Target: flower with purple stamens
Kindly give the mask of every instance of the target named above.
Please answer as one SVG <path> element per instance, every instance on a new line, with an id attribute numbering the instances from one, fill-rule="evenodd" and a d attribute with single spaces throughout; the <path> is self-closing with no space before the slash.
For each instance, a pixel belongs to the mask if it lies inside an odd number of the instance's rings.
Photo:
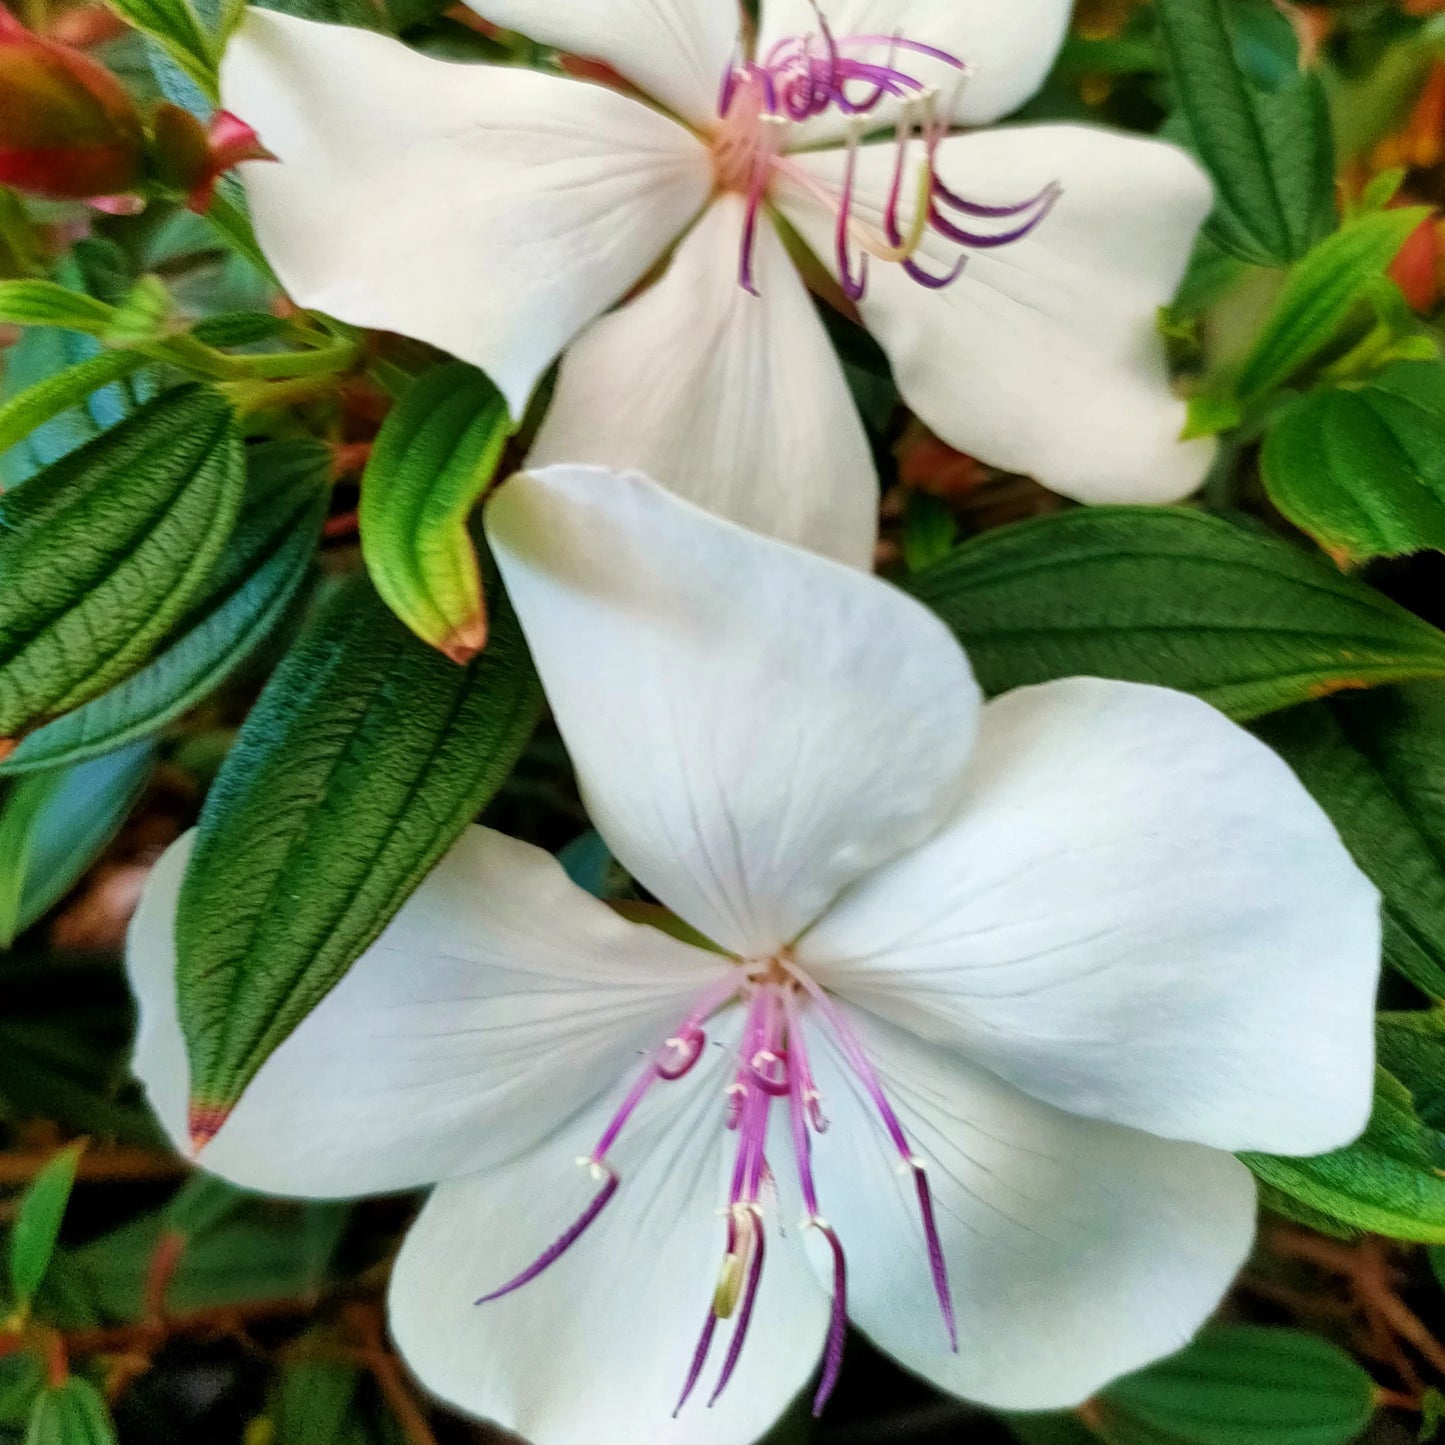
<path id="1" fill-rule="evenodd" d="M 1183 1344 L 1216 1305 L 1252 1241 L 1255 1188 L 1231 1149 L 1313 1155 L 1355 1137 L 1370 1109 L 1379 901 L 1325 816 L 1275 753 L 1193 696 L 1119 682 L 1079 678 L 1023 689 L 985 704 L 953 636 L 923 607 L 880 580 L 717 519 L 639 476 L 556 467 L 509 481 L 488 506 L 487 528 L 597 829 L 631 876 L 712 947 L 630 919 L 575 886 L 548 854 L 484 828 L 471 829 L 334 990 L 270 1058 L 200 1159 L 220 1175 L 274 1193 L 331 1197 L 437 1185 L 402 1248 L 390 1288 L 391 1331 L 418 1378 L 441 1397 L 543 1445 L 748 1445 L 809 1385 L 820 1408 L 838 1380 L 847 1321 L 938 1388 L 1006 1409 L 1062 1407 Z M 129 964 L 143 1020 L 135 1064 L 167 1129 L 184 1145 L 188 1084 L 175 998 L 172 922 L 189 844 L 182 841 L 157 865 L 132 931 Z"/>
<path id="2" fill-rule="evenodd" d="M 1173 501 L 1195 489 L 1213 456 L 1209 440 L 1180 441 L 1186 410 L 1170 389 L 1156 311 L 1171 298 L 1211 198 L 1199 167 L 1171 145 L 1091 127 L 1043 124 L 978 130 L 1021 104 L 1043 79 L 1065 31 L 1069 0 L 764 0 L 755 32 L 734 0 L 469 0 L 488 20 L 611 67 L 632 90 L 514 67 L 464 66 L 427 58 L 384 36 L 251 9 L 231 42 L 221 77 L 226 104 L 253 121 L 280 162 L 244 172 L 259 240 L 298 303 L 440 345 L 490 374 L 519 418 L 546 370 L 564 357 L 531 464 L 590 462 L 671 478 L 705 509 L 859 566 L 870 565 L 876 533 L 877 477 L 872 450 L 809 287 L 862 321 L 884 348 L 906 403 L 950 445 L 1084 501 Z"/>

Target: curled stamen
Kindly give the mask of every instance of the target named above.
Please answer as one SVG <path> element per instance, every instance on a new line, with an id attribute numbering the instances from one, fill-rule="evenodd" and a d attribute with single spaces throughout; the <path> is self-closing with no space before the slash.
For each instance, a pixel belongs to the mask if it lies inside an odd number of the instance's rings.
<path id="1" fill-rule="evenodd" d="M 733 1376 L 746 1339 L 761 1280 L 764 1261 L 764 1231 L 761 1219 L 753 1210 L 747 1216 L 748 1247 L 752 1256 L 741 1306 L 718 1383 L 708 1401 L 709 1408 L 715 1405 Z"/>
<path id="2" fill-rule="evenodd" d="M 815 1419 L 820 1416 L 837 1383 L 843 1358 L 847 1324 L 847 1283 L 845 1254 L 837 1234 L 824 1219 L 814 1216 L 806 1221 L 808 1226 L 819 1231 L 828 1242 L 833 1258 L 834 1275 L 830 1324 L 824 1356 L 823 1371 L 813 1400 L 812 1413 Z"/>
<path id="3" fill-rule="evenodd" d="M 706 1043 L 706 1036 L 702 1029 L 694 1025 L 686 1027 L 675 1036 L 665 1041 L 664 1056 L 659 1058 L 654 1065 L 659 1079 L 670 1082 L 679 1080 L 693 1069 L 701 1057 Z"/>
<path id="4" fill-rule="evenodd" d="M 477 1306 L 492 1302 L 514 1292 L 534 1280 L 571 1249 L 597 1219 L 616 1193 L 621 1177 L 609 1166 L 601 1161 L 588 1159 L 582 1162 L 595 1172 L 598 1168 L 605 1172 L 605 1181 L 601 1189 L 574 1223 L 528 1267 L 503 1286 L 475 1300 Z"/>

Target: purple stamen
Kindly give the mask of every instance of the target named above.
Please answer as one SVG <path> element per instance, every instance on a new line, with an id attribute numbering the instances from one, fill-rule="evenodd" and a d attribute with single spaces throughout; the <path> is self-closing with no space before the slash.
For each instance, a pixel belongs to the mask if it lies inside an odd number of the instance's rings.
<path id="1" fill-rule="evenodd" d="M 594 1166 L 606 1170 L 607 1178 L 601 1189 L 576 1221 L 535 1261 L 505 1285 L 475 1300 L 476 1305 L 487 1304 L 514 1292 L 534 1280 L 571 1249 L 596 1220 L 616 1193 L 621 1177 L 607 1165 Z"/>
<path id="2" fill-rule="evenodd" d="M 841 1242 L 832 1227 L 816 1216 L 808 1222 L 821 1232 L 829 1245 L 833 1256 L 834 1276 L 830 1325 L 825 1349 L 823 1370 L 815 1395 L 812 1408 L 814 1419 L 820 1416 L 836 1385 L 840 1373 L 846 1337 L 847 1319 L 847 1289 L 845 1257 Z"/>
<path id="3" fill-rule="evenodd" d="M 935 178 L 933 189 L 934 198 L 963 213 L 978 218 L 1008 219 L 1040 206 L 1051 207 L 1062 193 L 1062 187 L 1056 182 L 1051 182 L 1031 198 L 1015 204 L 999 206 L 987 205 L 971 201 L 950 190 L 940 179 Z"/>
<path id="4" fill-rule="evenodd" d="M 751 1257 L 746 1287 L 718 1383 L 708 1401 L 708 1407 L 712 1408 L 724 1392 L 734 1373 L 746 1339 L 761 1280 L 764 1261 L 764 1231 L 761 1219 L 753 1217 L 749 1230 Z"/>
<path id="5" fill-rule="evenodd" d="M 903 266 L 905 273 L 916 283 L 929 290 L 941 290 L 946 289 L 955 283 L 963 273 L 967 264 L 967 256 L 959 256 L 950 272 L 940 277 L 928 272 L 912 260 L 904 261 Z"/>
<path id="6" fill-rule="evenodd" d="M 699 1379 L 707 1359 L 718 1322 L 718 1316 L 710 1309 L 692 1359 L 682 1392 L 673 1413 L 674 1420 L 678 1416 L 690 1397 Z"/>
<path id="7" fill-rule="evenodd" d="M 957 1332 L 946 1261 L 936 1223 L 936 1218 L 923 1164 L 913 1152 L 901 1123 L 888 1100 L 881 1083 L 867 1058 L 865 1050 L 842 1012 L 806 973 L 790 964 L 784 964 L 788 971 L 802 986 L 827 1020 L 843 1053 L 871 1100 L 904 1165 L 914 1174 L 931 1275 L 952 1349 L 957 1353 Z"/>
<path id="8" fill-rule="evenodd" d="M 855 303 L 861 300 L 867 289 L 867 256 L 860 257 L 858 271 L 854 275 L 850 254 L 849 235 L 856 184 L 857 148 L 855 144 L 849 148 L 842 193 L 839 206 L 835 234 L 836 257 L 840 283 L 846 295 Z"/>

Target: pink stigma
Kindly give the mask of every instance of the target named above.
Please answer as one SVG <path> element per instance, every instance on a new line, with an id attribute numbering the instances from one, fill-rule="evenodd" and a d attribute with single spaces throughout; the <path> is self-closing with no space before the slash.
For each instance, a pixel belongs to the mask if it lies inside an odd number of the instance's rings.
<path id="1" fill-rule="evenodd" d="M 958 1350 L 952 1295 L 926 1172 L 845 1014 L 806 972 L 785 958 L 745 965 L 703 993 L 674 1033 L 655 1049 L 590 1154 L 578 1161 L 590 1171 L 599 1188 L 585 1210 L 536 1260 L 505 1284 L 476 1301 L 480 1306 L 520 1290 L 550 1268 L 587 1233 L 622 1186 L 622 1177 L 608 1156 L 640 1105 L 659 1083 L 675 1082 L 691 1072 L 704 1053 L 708 1020 L 736 1004 L 745 1010 L 734 1069 L 722 1100 L 721 1123 L 736 1139 L 727 1201 L 724 1252 L 716 1287 L 674 1411 L 675 1417 L 690 1400 L 707 1366 L 720 1323 L 732 1322 L 728 1348 L 707 1403 L 713 1406 L 734 1378 L 754 1315 L 764 1271 L 766 1230 L 777 1225 L 767 1150 L 773 1108 L 786 1111 L 795 1171 L 805 1210 L 804 1227 L 817 1230 L 829 1246 L 833 1268 L 832 1308 L 813 1414 L 820 1415 L 839 1378 L 847 1325 L 847 1274 L 843 1240 L 822 1215 L 812 1164 L 813 1139 L 829 1128 L 808 1052 L 807 1025 L 824 1029 L 873 1104 L 879 1124 L 900 1158 L 900 1170 L 913 1177 L 929 1268 L 951 1349 Z"/>
<path id="2" fill-rule="evenodd" d="M 747 208 L 739 264 L 739 284 L 756 295 L 755 258 L 759 220 L 775 179 L 782 176 L 817 200 L 835 217 L 835 265 L 844 293 L 856 303 L 866 295 L 870 259 L 900 265 L 911 280 L 929 289 L 943 289 L 961 277 L 971 250 L 1000 248 L 1024 239 L 1043 223 L 1062 192 L 1054 183 L 1018 204 L 991 206 L 972 202 L 946 186 L 938 175 L 939 155 L 971 69 L 963 59 L 899 34 L 837 36 L 819 9 L 817 32 L 780 41 L 758 59 L 734 61 L 722 79 L 713 145 L 714 167 L 718 189 L 743 195 Z M 847 119 L 849 153 L 840 194 L 833 194 L 787 154 L 791 127 L 829 114 Z M 858 198 L 858 151 L 864 136 L 887 125 L 893 128 L 894 173 L 881 215 L 865 219 Z M 947 97 L 916 73 L 920 59 L 943 64 L 957 74 L 953 94 Z M 927 240 L 948 249 L 952 261 L 941 274 L 925 267 L 916 259 Z"/>

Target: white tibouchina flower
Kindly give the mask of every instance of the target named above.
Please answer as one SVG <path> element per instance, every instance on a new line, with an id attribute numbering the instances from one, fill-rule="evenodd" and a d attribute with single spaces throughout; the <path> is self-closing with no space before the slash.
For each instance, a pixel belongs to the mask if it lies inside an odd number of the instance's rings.
<path id="1" fill-rule="evenodd" d="M 1196 488 L 1213 454 L 1212 442 L 1179 442 L 1186 411 L 1170 392 L 1155 311 L 1172 296 L 1211 195 L 1200 169 L 1179 150 L 1147 139 L 1067 124 L 956 133 L 1014 110 L 1043 80 L 1064 34 L 1071 0 L 830 0 L 763 0 L 759 36 L 742 48 L 738 0 L 470 0 L 487 19 L 612 66 L 643 93 L 641 99 L 589 82 L 517 68 L 444 64 L 379 35 L 252 9 L 228 48 L 221 79 L 225 105 L 255 126 L 279 161 L 243 169 L 259 237 L 286 288 L 301 304 L 429 341 L 486 370 L 519 416 L 541 374 L 571 345 L 531 463 L 593 462 L 685 481 L 690 499 L 752 527 L 867 566 L 876 530 L 877 479 L 869 446 L 837 359 L 775 222 L 785 221 L 831 270 L 891 359 L 904 399 L 948 443 L 1085 501 L 1174 501 Z M 657 283 L 603 317 L 667 256 Z"/>
<path id="2" fill-rule="evenodd" d="M 391 1283 L 391 1328 L 412 1369 L 440 1397 L 546 1445 L 744 1445 L 765 1430 L 821 1363 L 820 1400 L 835 1382 L 848 1317 L 885 1352 L 943 1389 L 1005 1408 L 1062 1407 L 1183 1344 L 1211 1311 L 1251 1246 L 1255 1190 L 1231 1148 L 1305 1154 L 1344 1144 L 1364 1127 L 1371 1095 L 1379 901 L 1323 814 L 1276 755 L 1197 698 L 1151 687 L 1082 678 L 1021 690 L 983 706 L 965 657 L 937 618 L 883 581 L 718 520 L 638 476 L 560 467 L 510 481 L 489 507 L 488 530 L 597 828 L 634 878 L 723 951 L 711 952 L 625 919 L 572 884 L 550 855 L 486 829 L 472 828 L 332 993 L 271 1057 L 201 1160 L 241 1184 L 288 1195 L 354 1196 L 440 1181 L 404 1245 Z M 185 1145 L 187 1078 L 175 998 L 172 921 L 189 845 L 183 840 L 158 865 L 132 930 L 130 966 L 142 1013 L 136 1065 L 170 1134 Z"/>

